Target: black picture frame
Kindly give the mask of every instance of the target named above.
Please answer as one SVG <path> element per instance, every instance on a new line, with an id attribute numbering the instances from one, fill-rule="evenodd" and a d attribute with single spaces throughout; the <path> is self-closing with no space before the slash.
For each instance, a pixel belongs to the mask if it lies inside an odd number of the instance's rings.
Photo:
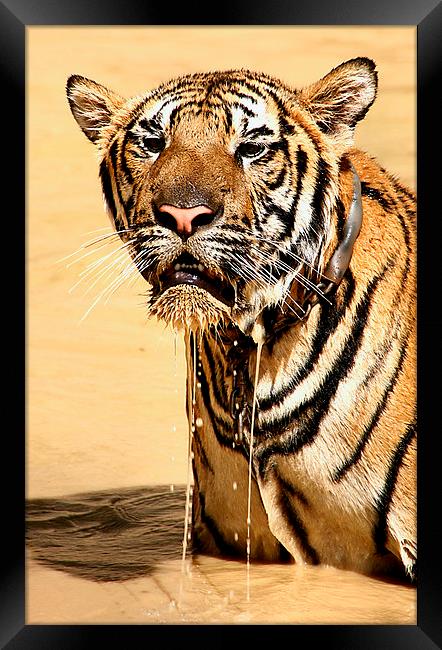
<path id="1" fill-rule="evenodd" d="M 259 626 L 259 640 L 263 643 L 281 633 L 290 635 L 290 643 L 303 642 L 309 646 L 357 650 L 374 649 L 426 650 L 442 646 L 441 568 L 437 555 L 441 537 L 438 479 L 440 475 L 438 455 L 434 447 L 440 427 L 435 426 L 439 382 L 431 369 L 439 367 L 435 358 L 437 336 L 442 330 L 441 316 L 431 307 L 435 300 L 434 281 L 436 277 L 438 211 L 432 209 L 435 192 L 440 192 L 439 156 L 432 162 L 440 120 L 436 105 L 436 85 L 441 79 L 442 8 L 436 0 L 374 0 L 364 3 L 357 0 L 291 1 L 267 2 L 252 0 L 228 7 L 223 4 L 222 13 L 214 18 L 204 6 L 190 7 L 187 2 L 169 9 L 147 1 L 63 0 L 2 0 L 0 4 L 0 66 L 3 77 L 3 152 L 5 165 L 2 172 L 3 200 L 9 199 L 8 208 L 4 210 L 4 249 L 12 253 L 3 287 L 3 320 L 10 324 L 10 332 L 2 340 L 12 352 L 11 364 L 4 363 L 7 413 L 14 412 L 14 425 L 5 423 L 3 429 L 3 476 L 8 476 L 2 493 L 3 535 L 1 596 L 0 645 L 12 650 L 24 648 L 64 649 L 101 645 L 108 638 L 124 648 L 163 639 L 166 633 L 177 634 L 177 641 L 182 643 L 197 637 L 198 641 L 222 639 L 231 632 L 238 641 L 247 643 L 256 632 L 248 626 L 188 626 L 72 625 L 25 625 L 24 509 L 26 405 L 26 149 L 25 129 L 26 27 L 36 25 L 164 25 L 173 13 L 173 25 L 408 25 L 417 27 L 418 49 L 418 93 L 417 108 L 418 168 L 417 178 L 419 226 L 419 299 L 418 304 L 419 350 L 418 384 L 420 437 L 418 475 L 419 509 L 418 521 L 420 556 L 418 571 L 418 625 L 388 626 Z M 17 316 L 17 323 L 12 324 L 9 314 Z"/>

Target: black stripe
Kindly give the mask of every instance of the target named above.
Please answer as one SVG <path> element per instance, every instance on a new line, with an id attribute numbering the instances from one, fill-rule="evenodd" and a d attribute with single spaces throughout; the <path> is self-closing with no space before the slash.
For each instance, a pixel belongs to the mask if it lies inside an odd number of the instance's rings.
<path id="1" fill-rule="evenodd" d="M 118 212 L 115 203 L 113 193 L 112 185 L 109 172 L 106 161 L 107 160 L 103 159 L 100 165 L 99 174 L 101 181 L 103 193 L 108 207 L 115 225 L 116 230 L 124 230 L 124 224 L 118 216 Z"/>
<path id="2" fill-rule="evenodd" d="M 127 182 L 132 185 L 133 179 L 132 173 L 128 166 L 126 156 L 126 149 L 127 143 L 129 136 L 129 132 L 126 132 L 120 149 L 120 153 L 121 169 L 123 173 L 126 177 Z"/>
<path id="3" fill-rule="evenodd" d="M 411 252 L 410 243 L 410 236 L 408 227 L 399 209 L 404 207 L 408 214 L 410 212 L 403 203 L 400 202 L 390 195 L 386 197 L 380 190 L 369 185 L 363 181 L 361 183 L 361 195 L 376 201 L 382 208 L 398 217 L 401 223 L 408 252 Z M 412 212 L 412 213 L 414 217 L 414 212 Z"/>
<path id="4" fill-rule="evenodd" d="M 181 112 L 184 108 L 194 104 L 194 102 L 186 102 L 188 103 L 180 104 L 176 105 L 172 110 L 169 116 L 169 127 L 171 130 L 174 128 L 177 117 Z"/>
<path id="5" fill-rule="evenodd" d="M 361 387 L 366 388 L 377 374 L 386 366 L 388 355 L 396 344 L 403 324 L 403 317 L 401 311 L 397 308 L 400 302 L 400 298 L 403 297 L 403 283 L 407 280 L 403 272 L 399 288 L 391 304 L 391 308 L 390 312 L 392 317 L 388 322 L 386 326 L 387 336 L 387 341 L 383 340 L 383 345 L 378 347 L 374 353 L 373 358 L 373 362 L 365 374 Z M 399 345 L 405 345 L 408 337 L 412 328 L 409 327 L 399 343 Z"/>
<path id="6" fill-rule="evenodd" d="M 316 164 L 318 168 L 315 183 L 315 189 L 312 201 L 312 213 L 311 224 L 313 228 L 309 234 L 312 241 L 317 242 L 324 225 L 323 220 L 323 201 L 325 194 L 325 192 L 330 183 L 330 167 L 328 163 L 320 157 Z"/>
<path id="7" fill-rule="evenodd" d="M 278 173 L 276 177 L 273 181 L 266 182 L 266 186 L 269 190 L 273 191 L 281 187 L 285 180 L 285 178 L 287 174 L 287 167 L 284 163 L 281 169 Z"/>
<path id="8" fill-rule="evenodd" d="M 217 393 L 219 396 L 222 403 L 228 404 L 228 399 L 226 384 L 224 380 L 225 370 L 223 366 L 217 361 L 213 355 L 211 347 L 207 336 L 204 336 L 203 341 L 203 348 L 207 364 L 208 364 L 211 377 L 213 383 L 217 378 L 221 378 L 221 383 L 217 382 Z"/>
<path id="9" fill-rule="evenodd" d="M 382 397 L 369 423 L 365 428 L 351 457 L 344 462 L 334 473 L 332 480 L 337 483 L 344 477 L 347 471 L 351 468 L 359 461 L 366 446 L 373 432 L 386 408 L 389 399 L 401 373 L 406 355 L 407 347 L 406 342 L 402 348 L 398 362 L 392 377 L 385 389 Z"/>
<path id="10" fill-rule="evenodd" d="M 411 246 L 411 241 L 409 225 L 405 221 L 403 214 L 401 214 L 401 208 L 405 209 L 408 214 L 410 212 L 403 203 L 397 200 L 397 198 L 391 196 L 385 197 L 379 190 L 368 185 L 365 181 L 361 181 L 361 194 L 369 198 L 377 201 L 381 207 L 398 218 L 401 226 L 407 251 L 407 256 L 405 259 L 405 268 L 404 273 L 408 274 L 410 267 L 410 258 L 413 253 Z M 411 212 L 411 213 L 414 218 L 414 212 Z"/>
<path id="11" fill-rule="evenodd" d="M 226 132 L 230 131 L 232 127 L 232 123 L 233 118 L 232 117 L 232 113 L 229 107 L 225 105 L 223 116 L 224 114 L 224 119 Z"/>
<path id="12" fill-rule="evenodd" d="M 208 382 L 203 371 L 199 379 L 202 388 L 200 388 L 202 400 L 208 416 L 211 422 L 216 439 L 222 447 L 227 447 L 233 451 L 240 451 L 246 457 L 246 451 L 237 446 L 233 449 L 232 444 L 234 440 L 233 435 L 233 420 L 225 411 L 226 419 L 224 419 L 217 414 L 213 407 L 215 400 L 211 395 L 209 386 L 213 388 L 213 394 L 216 394 L 219 387 L 215 382 L 215 376 Z M 217 406 L 221 411 L 222 407 L 218 402 Z"/>
<path id="13" fill-rule="evenodd" d="M 130 184 L 133 182 L 133 177 L 130 169 L 128 168 L 126 156 L 126 150 L 128 142 L 132 140 L 136 142 L 139 140 L 139 135 L 135 136 L 132 130 L 136 122 L 132 121 L 130 126 L 126 128 L 126 130 L 120 151 L 121 167 L 127 178 Z M 139 121 L 139 126 L 146 131 L 151 132 L 162 133 L 161 125 L 155 118 L 161 110 L 154 116 L 150 119 L 144 118 Z M 144 153 L 141 157 L 136 152 L 135 156 L 144 158 Z"/>
<path id="14" fill-rule="evenodd" d="M 199 427 L 195 427 L 193 434 L 193 438 L 195 447 L 194 447 L 196 454 L 195 454 L 200 460 L 203 466 L 209 471 L 213 474 L 214 472 L 213 468 L 209 460 L 205 450 L 203 444 L 199 431 Z"/>
<path id="15" fill-rule="evenodd" d="M 288 149 L 288 144 L 286 138 L 281 138 L 283 139 L 267 144 L 268 149 L 272 150 L 273 151 L 283 151 L 287 157 L 289 152 Z"/>
<path id="16" fill-rule="evenodd" d="M 415 214 L 414 210 L 410 210 L 406 207 L 404 203 L 396 197 L 389 195 L 390 203 L 393 205 L 392 210 L 393 214 L 399 219 L 403 231 L 405 242 L 408 254 L 410 255 L 412 252 L 410 241 L 410 226 L 405 220 L 404 216 L 400 210 L 405 210 L 406 215 L 411 215 L 414 220 Z M 415 224 L 413 220 L 412 228 Z"/>
<path id="17" fill-rule="evenodd" d="M 109 149 L 110 161 L 112 165 L 112 170 L 117 194 L 119 202 L 122 207 L 125 207 L 125 203 L 122 196 L 119 184 L 119 177 L 118 170 L 119 166 L 117 158 L 118 141 L 115 139 Z"/>
<path id="18" fill-rule="evenodd" d="M 201 522 L 207 529 L 221 554 L 228 556 L 237 556 L 241 554 L 238 548 L 227 541 L 225 539 L 219 529 L 215 520 L 206 513 L 206 509 L 205 497 L 196 485 L 197 489 L 193 491 L 195 492 L 199 501 Z M 193 545 L 195 549 L 205 551 L 206 550 L 203 540 L 197 537 L 197 530 L 195 530 L 195 536 L 193 540 Z M 197 471 L 193 473 L 197 476 Z"/>
<path id="19" fill-rule="evenodd" d="M 139 123 L 140 128 L 146 131 L 162 134 L 162 129 L 161 124 L 157 121 L 156 117 L 160 111 L 158 111 L 156 115 L 148 120 L 147 118 L 143 118 Z M 160 110 L 162 110 L 162 106 Z"/>
<path id="20" fill-rule="evenodd" d="M 385 478 L 383 489 L 379 495 L 375 506 L 378 514 L 377 522 L 374 529 L 373 535 L 374 541 L 380 553 L 385 546 L 387 535 L 387 518 L 399 471 L 404 457 L 410 444 L 417 434 L 416 427 L 416 419 L 409 424 L 403 436 L 399 442 L 391 459 L 389 465 Z"/>
<path id="21" fill-rule="evenodd" d="M 292 536 L 297 540 L 301 547 L 305 559 L 308 563 L 316 565 L 319 564 L 319 558 L 316 551 L 309 542 L 308 535 L 306 530 L 292 503 L 286 488 L 286 482 L 281 480 L 282 479 L 275 474 L 274 479 L 278 485 L 277 490 L 276 503 L 276 507 L 281 514 L 285 523 L 291 530 Z"/>
<path id="22" fill-rule="evenodd" d="M 261 79 L 256 80 L 256 85 L 253 84 L 244 79 L 237 79 L 235 80 L 240 88 L 248 90 L 255 95 L 264 101 L 266 101 L 264 93 L 271 97 L 278 108 L 281 128 L 286 128 L 290 131 L 290 125 L 288 121 L 292 116 L 290 112 L 286 107 L 281 99 L 277 94 L 272 86 L 265 80 Z M 257 103 L 255 97 L 242 93 L 238 90 L 232 90 L 233 93 L 239 97 L 243 97 Z"/>
<path id="23" fill-rule="evenodd" d="M 255 118 L 258 116 L 246 106 L 240 102 L 232 101 L 234 102 L 229 102 L 229 106 L 232 107 L 240 109 L 244 114 L 251 118 Z"/>
<path id="24" fill-rule="evenodd" d="M 393 211 L 393 207 L 390 201 L 383 196 L 380 190 L 371 186 L 365 181 L 361 181 L 361 195 L 366 196 L 371 199 L 377 202 L 386 210 L 390 212 Z"/>
<path id="25" fill-rule="evenodd" d="M 301 502 L 304 507 L 309 508 L 310 506 L 308 500 L 303 492 L 297 487 L 285 480 L 279 473 L 275 466 L 272 470 L 272 475 L 276 478 L 278 483 L 282 488 L 283 491 L 287 493 L 291 496 L 297 498 Z"/>
<path id="26" fill-rule="evenodd" d="M 172 90 L 168 89 L 165 93 L 160 94 L 156 93 L 150 97 L 146 98 L 149 100 L 154 100 L 158 102 L 162 101 L 161 105 L 155 114 L 149 120 L 156 122 L 161 129 L 161 125 L 158 121 L 158 117 L 166 106 L 180 98 L 189 94 L 189 89 L 186 84 L 184 87 L 179 86 Z M 146 105 L 146 101 L 143 101 L 134 116 L 127 128 L 132 129 Z M 187 102 L 191 103 L 192 99 Z M 180 109 L 178 105 L 177 109 Z"/>
<path id="27" fill-rule="evenodd" d="M 284 227 L 280 237 L 283 238 L 290 238 L 295 222 L 296 211 L 297 209 L 302 190 L 303 181 L 307 168 L 308 157 L 306 153 L 299 144 L 296 154 L 296 169 L 297 177 L 296 192 L 292 204 L 287 212 L 283 212 L 280 217 Z"/>
<path id="28" fill-rule="evenodd" d="M 203 361 L 201 367 L 201 374 L 197 377 L 201 387 L 199 388 L 202 400 L 208 416 L 210 420 L 217 439 L 220 445 L 232 448 L 233 435 L 232 434 L 232 423 L 223 419 L 214 411 L 213 406 L 216 405 L 219 411 L 223 411 L 227 417 L 227 409 L 223 409 L 223 405 L 219 403 L 216 398 L 219 394 L 220 390 L 216 380 L 216 375 L 212 375 L 208 382 L 204 370 Z M 193 358 L 194 337 L 192 336 L 190 340 L 191 348 L 191 358 Z M 214 398 L 210 393 L 210 387 L 213 387 Z M 209 355 L 208 364 L 210 369 L 210 350 Z M 189 417 L 188 408 L 187 415 Z M 187 409 L 187 400 L 186 407 Z"/>
<path id="29" fill-rule="evenodd" d="M 325 303 L 320 306 L 321 312 L 317 328 L 311 346 L 308 358 L 302 367 L 297 372 L 278 392 L 271 392 L 268 397 L 263 397 L 260 401 L 260 412 L 274 408 L 275 405 L 280 405 L 296 388 L 299 383 L 304 380 L 313 369 L 329 338 L 337 328 L 341 321 L 347 308 L 350 304 L 354 295 L 355 283 L 353 275 L 349 269 L 341 282 L 340 291 L 340 297 L 338 302 Z"/>
<path id="30" fill-rule="evenodd" d="M 266 135 L 273 136 L 275 135 L 274 131 L 265 125 L 262 125 L 264 126 L 254 128 L 244 133 L 244 137 L 250 138 L 249 137 L 261 136 Z"/>
<path id="31" fill-rule="evenodd" d="M 388 178 L 393 185 L 397 193 L 403 197 L 407 198 L 415 207 L 416 198 L 412 191 L 411 191 L 401 183 L 394 177 L 387 173 Z"/>
<path id="32" fill-rule="evenodd" d="M 246 99 L 251 101 L 255 104 L 257 103 L 257 99 L 252 95 L 255 95 L 262 99 L 263 98 L 258 86 L 255 86 L 249 83 L 245 79 L 238 78 L 230 80 L 230 86 L 227 90 L 232 94 L 242 99 Z M 251 95 L 243 92 L 242 91 L 244 88 L 254 94 Z M 237 88 L 233 89 L 235 85 Z"/>
<path id="33" fill-rule="evenodd" d="M 279 120 L 280 128 L 285 129 L 290 129 L 289 121 L 292 117 L 292 115 L 276 92 L 271 86 L 266 84 L 265 86 L 265 90 L 272 99 L 276 105 L 278 109 L 279 115 Z"/>
<path id="34" fill-rule="evenodd" d="M 327 415 L 330 404 L 340 383 L 347 375 L 354 364 L 356 355 L 361 345 L 373 295 L 391 265 L 386 265 L 381 273 L 371 280 L 362 298 L 356 307 L 352 329 L 342 350 L 335 360 L 332 368 L 325 376 L 312 397 L 291 411 L 274 420 L 270 424 L 260 425 L 254 430 L 257 440 L 265 438 L 274 438 L 278 431 L 283 432 L 290 426 L 295 428 L 286 439 L 278 440 L 264 447 L 255 449 L 260 475 L 265 476 L 267 464 L 274 454 L 288 454 L 297 453 L 304 445 L 312 443 L 318 432 L 323 418 Z"/>
<path id="35" fill-rule="evenodd" d="M 163 100 L 161 107 L 153 117 L 155 119 L 159 113 L 163 110 L 165 106 L 174 101 L 182 95 L 189 93 L 189 86 L 194 87 L 194 80 L 190 79 L 180 79 L 180 84 L 174 88 L 170 89 L 170 88 L 161 86 L 155 90 L 141 101 L 132 111 L 130 117 L 126 130 L 132 130 L 141 114 L 145 108 L 147 102 L 154 101 L 159 101 Z"/>
<path id="36" fill-rule="evenodd" d="M 255 225 L 262 233 L 265 229 L 267 221 L 270 216 L 278 218 L 279 222 L 283 227 L 283 229 L 279 237 L 280 240 L 289 237 L 293 228 L 295 221 L 295 212 L 298 200 L 298 195 L 295 195 L 293 202 L 289 209 L 285 210 L 275 203 L 270 198 L 265 200 L 259 207 L 259 214 L 258 219 L 255 223 Z M 277 279 L 280 275 L 276 267 L 274 270 L 274 274 Z"/>

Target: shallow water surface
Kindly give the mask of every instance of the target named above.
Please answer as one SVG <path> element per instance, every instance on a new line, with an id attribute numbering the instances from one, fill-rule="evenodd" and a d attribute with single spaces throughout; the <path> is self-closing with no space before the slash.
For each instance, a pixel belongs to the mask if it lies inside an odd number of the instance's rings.
<path id="1" fill-rule="evenodd" d="M 187 554 L 185 562 L 181 560 L 184 523 L 185 487 L 153 487 L 91 493 L 58 498 L 32 500 L 27 505 L 28 581 L 27 623 L 203 623 L 416 624 L 416 589 L 407 585 L 368 577 L 323 566 L 297 566 L 293 564 L 261 564 L 252 562 L 248 568 L 245 561 Z"/>

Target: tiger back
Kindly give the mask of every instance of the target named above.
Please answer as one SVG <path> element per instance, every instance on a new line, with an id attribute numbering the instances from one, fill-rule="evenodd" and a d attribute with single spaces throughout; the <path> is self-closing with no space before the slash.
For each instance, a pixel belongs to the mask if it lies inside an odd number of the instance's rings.
<path id="1" fill-rule="evenodd" d="M 414 578 L 416 563 L 415 250 L 415 196 L 366 153 L 354 148 L 353 131 L 376 98 L 377 75 L 373 61 L 360 57 L 344 63 L 307 88 L 296 90 L 265 74 L 241 70 L 190 74 L 168 82 L 143 96 L 127 100 L 91 80 L 75 75 L 68 80 L 67 93 L 74 118 L 99 151 L 101 183 L 110 218 L 150 290 L 147 312 L 184 331 L 187 343 L 188 399 L 194 484 L 192 511 L 194 548 L 203 552 L 265 560 L 329 565 L 367 573 L 399 573 Z"/>

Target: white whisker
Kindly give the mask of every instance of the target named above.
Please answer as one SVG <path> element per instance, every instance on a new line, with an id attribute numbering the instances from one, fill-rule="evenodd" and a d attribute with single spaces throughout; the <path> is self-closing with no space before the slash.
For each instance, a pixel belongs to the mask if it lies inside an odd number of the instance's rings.
<path id="1" fill-rule="evenodd" d="M 114 285 L 120 277 L 118 274 L 117 278 L 112 281 L 110 285 L 106 286 L 96 297 L 93 302 L 81 318 L 80 321 L 81 322 L 90 314 L 93 309 L 98 303 L 106 294 L 109 291 L 114 287 Z M 130 264 L 130 268 L 132 268 L 132 264 Z M 123 270 L 121 273 L 125 274 Z M 125 267 L 127 269 L 129 265 Z"/>
<path id="2" fill-rule="evenodd" d="M 279 259 L 268 258 L 266 261 L 263 251 L 255 248 L 255 250 L 266 262 L 274 265 L 279 270 L 289 273 L 294 273 L 297 280 L 304 287 L 313 291 L 330 303 L 329 299 L 327 297 L 318 287 L 318 286 L 307 277 L 301 273 L 300 269 L 295 269 Z M 301 264 L 306 264 L 321 276 L 319 271 L 300 257 L 288 250 L 279 247 L 276 242 L 274 244 L 278 251 L 282 252 L 292 257 Z M 271 244 L 270 240 L 262 240 L 267 242 Z"/>
<path id="3" fill-rule="evenodd" d="M 85 258 L 98 252 L 109 245 L 114 243 L 113 240 L 111 241 L 106 241 L 95 248 L 89 251 L 85 252 L 79 257 L 77 259 L 73 260 L 67 264 L 66 264 L 65 268 L 67 269 L 71 267 L 75 264 L 77 264 Z"/>
<path id="4" fill-rule="evenodd" d="M 84 249 L 93 245 L 96 243 L 100 243 L 105 240 L 109 240 L 110 238 L 119 236 L 120 233 L 125 232 L 130 232 L 130 230 L 120 231 L 114 231 L 110 233 L 105 234 L 87 241 L 83 243 L 80 247 L 73 252 L 55 261 L 54 264 L 59 264 L 79 253 L 81 253 Z M 83 254 L 78 260 L 72 262 L 65 267 L 67 268 L 83 258 Z M 90 251 L 86 254 L 89 255 Z"/>
<path id="5" fill-rule="evenodd" d="M 291 257 L 300 263 L 305 265 L 309 267 L 313 271 L 319 275 L 321 275 L 320 268 L 316 267 L 309 261 L 299 255 L 295 253 L 291 250 L 284 247 L 279 242 L 266 238 L 261 235 L 257 235 L 256 238 L 261 241 L 267 244 L 271 245 L 279 251 Z"/>
<path id="6" fill-rule="evenodd" d="M 100 271 L 97 275 L 93 281 L 85 291 L 83 295 L 86 296 L 99 281 L 104 278 L 104 276 L 108 275 L 108 278 L 110 278 L 114 272 L 127 264 L 127 256 L 125 252 L 120 254 L 117 259 L 113 260 Z M 82 278 L 83 280 L 86 278 Z"/>
<path id="7" fill-rule="evenodd" d="M 96 271 L 96 269 L 112 256 L 117 254 L 121 252 L 121 250 L 125 249 L 127 245 L 123 245 L 118 248 L 112 251 L 108 254 L 91 263 L 79 274 L 79 278 L 75 284 L 68 290 L 69 295 L 84 281 L 92 274 Z M 111 260 L 111 262 L 105 265 L 103 269 L 101 269 L 99 273 L 99 278 L 108 269 L 118 260 L 124 259 L 126 256 L 126 251 L 118 256 L 117 260 Z"/>

